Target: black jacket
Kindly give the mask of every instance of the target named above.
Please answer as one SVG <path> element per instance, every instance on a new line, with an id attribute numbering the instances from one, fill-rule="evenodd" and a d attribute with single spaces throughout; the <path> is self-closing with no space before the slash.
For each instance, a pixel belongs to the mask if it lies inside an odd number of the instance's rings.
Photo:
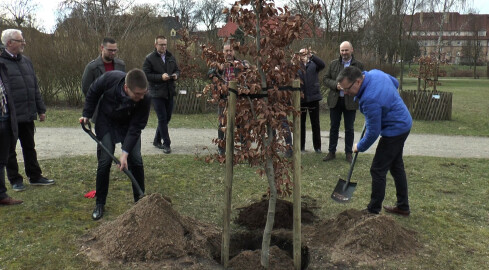
<path id="1" fill-rule="evenodd" d="M 98 57 L 86 65 L 82 78 L 82 91 L 85 97 L 92 82 L 106 72 L 105 69 L 104 63 L 101 56 Z M 115 70 L 124 71 L 125 73 L 125 62 L 118 58 L 113 59 Z"/>
<path id="2" fill-rule="evenodd" d="M 130 153 L 140 136 L 148 121 L 150 109 L 150 99 L 147 94 L 140 102 L 134 102 L 124 93 L 125 73 L 121 71 L 111 71 L 105 73 L 92 83 L 87 93 L 85 104 L 83 112 L 83 117 L 92 118 L 100 98 L 100 102 L 96 119 L 95 131 L 98 139 L 101 140 L 106 133 L 110 132 L 114 143 L 122 142 L 122 150 Z"/>
<path id="3" fill-rule="evenodd" d="M 304 98 L 300 102 L 309 102 L 322 100 L 322 95 L 320 91 L 320 86 L 318 74 L 321 70 L 325 68 L 325 63 L 317 56 L 313 55 L 303 69 L 299 69 L 298 73 L 301 80 L 301 90 L 304 94 Z"/>
<path id="4" fill-rule="evenodd" d="M 11 126 L 12 130 L 15 140 L 17 140 L 18 134 L 18 126 L 16 118 L 16 113 L 14 104 L 9 101 L 13 100 L 11 99 L 12 93 L 9 86 L 9 80 L 7 74 L 7 70 L 6 66 L 2 63 L 0 63 L 0 76 L 5 88 L 7 96 L 7 102 L 8 112 L 10 116 Z"/>
<path id="5" fill-rule="evenodd" d="M 8 79 L 11 92 L 10 99 L 15 105 L 16 116 L 19 123 L 35 121 L 38 114 L 43 114 L 47 111 L 43 101 L 39 90 L 37 77 L 36 77 L 32 63 L 27 57 L 20 54 L 14 59 L 5 49 L 0 56 L 0 63 L 2 63 L 6 66 Z"/>
<path id="6" fill-rule="evenodd" d="M 146 56 L 143 66 L 143 70 L 147 77 L 149 84 L 149 90 L 152 97 L 159 98 L 163 98 L 168 99 L 173 97 L 176 93 L 176 87 L 175 80 L 171 78 L 167 81 L 163 81 L 162 76 L 165 72 L 170 76 L 175 73 L 179 77 L 180 71 L 178 68 L 175 57 L 168 51 L 166 51 L 165 58 L 165 62 L 163 62 L 159 53 L 155 50 Z"/>
<path id="7" fill-rule="evenodd" d="M 324 76 L 324 84 L 330 89 L 327 102 L 330 109 L 336 107 L 337 102 L 339 98 L 340 91 L 336 89 L 337 84 L 336 79 L 340 72 L 344 69 L 344 65 L 342 63 L 342 59 L 340 55 L 339 59 L 333 60 L 330 64 L 326 73 Z M 354 110 L 358 109 L 358 102 L 355 102 L 353 96 L 345 95 L 345 106 L 347 110 Z M 364 67 L 362 63 L 356 60 L 352 54 L 352 59 L 350 65 L 357 67 L 363 71 Z"/>

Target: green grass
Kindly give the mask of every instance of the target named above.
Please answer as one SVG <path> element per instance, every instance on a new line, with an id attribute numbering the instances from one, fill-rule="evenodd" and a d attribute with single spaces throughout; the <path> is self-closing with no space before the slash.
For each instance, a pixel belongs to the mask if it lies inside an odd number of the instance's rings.
<path id="1" fill-rule="evenodd" d="M 419 133 L 449 135 L 480 136 L 489 136 L 489 106 L 487 102 L 489 99 L 489 79 L 483 79 L 475 80 L 468 78 L 440 78 L 442 85 L 438 87 L 439 91 L 453 92 L 452 109 L 452 121 L 426 121 L 414 120 L 413 127 L 411 133 Z M 170 123 L 170 128 L 217 128 L 217 113 L 212 112 L 210 113 L 194 114 L 190 115 L 174 114 Z M 78 120 L 81 115 L 81 109 L 72 109 L 51 107 L 47 111 L 48 118 L 46 122 L 37 124 L 40 127 L 78 127 Z M 322 131 L 328 131 L 330 123 L 328 112 L 321 114 L 320 118 Z M 416 79 L 410 78 L 405 78 L 403 90 L 416 89 Z M 357 131 L 361 130 L 364 120 L 363 115 L 358 111 L 355 123 L 355 127 Z M 148 126 L 154 128 L 157 126 L 157 118 L 152 109 L 149 121 Z M 308 119 L 306 127 L 310 128 L 310 123 Z M 343 129 L 343 123 L 340 128 Z"/>
<path id="2" fill-rule="evenodd" d="M 478 269 L 489 263 L 489 230 L 487 226 L 489 207 L 487 200 L 489 193 L 487 182 L 489 175 L 487 168 L 488 159 L 458 159 L 415 157 L 406 157 L 405 162 L 408 178 L 412 215 L 408 218 L 395 217 L 396 221 L 404 227 L 417 231 L 421 248 L 414 257 L 403 260 L 388 260 L 382 264 L 385 269 L 436 269 Z M 96 158 L 92 156 L 47 160 L 41 162 L 45 174 L 57 180 L 56 185 L 47 187 L 28 186 L 26 191 L 19 193 L 8 192 L 14 197 L 25 200 L 23 205 L 0 208 L 2 223 L 0 230 L 0 269 L 101 269 L 101 265 L 91 262 L 83 255 L 79 254 L 81 245 L 79 238 L 101 223 L 92 221 L 90 215 L 94 205 L 94 199 L 85 199 L 83 194 L 94 188 Z M 171 197 L 175 209 L 182 214 L 222 226 L 222 215 L 224 167 L 216 163 L 209 164 L 193 156 L 173 155 L 145 156 L 145 164 L 147 193 L 160 193 Z M 348 165 L 342 158 L 324 164 L 319 155 L 313 153 L 303 155 L 302 194 L 316 199 L 319 207 L 317 213 L 321 219 L 333 218 L 340 212 L 350 208 L 361 209 L 365 208 L 370 196 L 370 178 L 369 171 L 372 155 L 360 154 L 352 179 L 358 183 L 352 202 L 346 205 L 333 202 L 329 197 L 338 179 L 346 177 Z M 243 164 L 234 168 L 233 201 L 233 216 L 237 214 L 236 208 L 259 200 L 266 190 L 266 181 L 257 176 L 254 169 Z M 111 183 L 104 221 L 112 220 L 132 207 L 132 193 L 129 180 L 120 172 L 112 170 Z M 395 191 L 393 182 L 389 175 L 385 204 L 395 203 Z M 120 269 L 120 266 L 112 265 L 109 269 Z"/>

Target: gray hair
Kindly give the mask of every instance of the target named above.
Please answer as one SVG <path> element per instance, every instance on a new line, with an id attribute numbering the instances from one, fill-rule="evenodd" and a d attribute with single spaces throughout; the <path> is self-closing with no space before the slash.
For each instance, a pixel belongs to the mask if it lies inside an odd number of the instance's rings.
<path id="1" fill-rule="evenodd" d="M 22 32 L 20 30 L 16 29 L 7 29 L 3 31 L 2 30 L 1 39 L 1 40 L 5 47 L 6 46 L 8 41 L 14 38 L 14 34 L 18 33 L 22 35 Z"/>

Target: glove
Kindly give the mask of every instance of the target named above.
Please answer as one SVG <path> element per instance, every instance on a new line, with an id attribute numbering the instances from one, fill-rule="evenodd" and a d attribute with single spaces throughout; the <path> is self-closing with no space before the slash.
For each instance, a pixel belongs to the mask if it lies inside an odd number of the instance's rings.
<path id="1" fill-rule="evenodd" d="M 86 198 L 94 198 L 96 194 L 96 192 L 97 191 L 94 190 L 90 191 L 83 196 Z"/>

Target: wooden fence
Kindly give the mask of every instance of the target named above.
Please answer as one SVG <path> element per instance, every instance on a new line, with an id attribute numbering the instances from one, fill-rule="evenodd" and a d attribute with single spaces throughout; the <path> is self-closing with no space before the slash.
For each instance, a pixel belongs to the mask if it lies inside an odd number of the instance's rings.
<path id="1" fill-rule="evenodd" d="M 420 120 L 434 121 L 439 120 L 451 120 L 452 112 L 452 93 L 450 92 L 433 91 L 417 90 L 400 90 L 399 93 L 411 114 L 413 119 Z"/>
<path id="2" fill-rule="evenodd" d="M 202 91 L 205 85 L 206 84 L 194 84 L 189 87 L 181 88 L 177 89 L 177 94 L 174 103 L 174 113 L 181 114 L 191 114 L 202 113 L 211 111 L 216 107 L 207 102 L 207 96 L 203 95 Z"/>

